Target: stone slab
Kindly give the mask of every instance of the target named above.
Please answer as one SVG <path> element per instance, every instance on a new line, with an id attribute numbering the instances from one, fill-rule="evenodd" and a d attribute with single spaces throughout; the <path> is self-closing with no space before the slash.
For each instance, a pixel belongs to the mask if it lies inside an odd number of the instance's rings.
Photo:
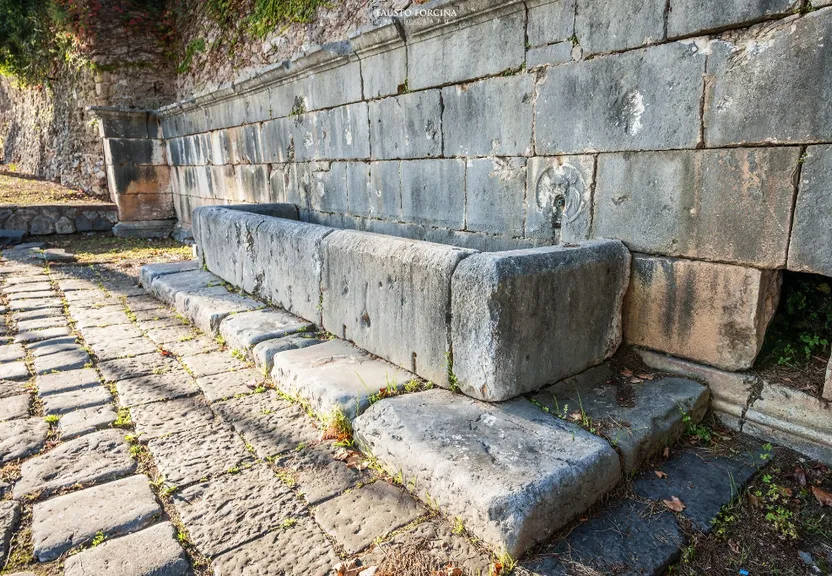
<path id="1" fill-rule="evenodd" d="M 298 395 L 310 404 L 310 408 L 323 417 L 339 410 L 350 420 L 358 415 L 369 405 L 369 396 L 388 386 L 400 387 L 411 378 L 410 374 L 386 362 L 375 359 L 359 348 L 345 341 L 337 339 L 313 346 L 281 352 L 275 356 L 272 377 L 276 387 L 291 395 Z"/>
<path id="2" fill-rule="evenodd" d="M 55 307 L 56 308 L 48 308 L 24 311 L 15 313 L 13 314 L 13 318 L 17 321 L 45 318 L 46 317 L 55 319 L 57 324 L 66 319 L 63 313 L 63 309 Z"/>
<path id="3" fill-rule="evenodd" d="M 50 340 L 46 340 L 34 343 L 27 346 L 28 350 L 32 353 L 33 357 L 38 358 L 42 356 L 46 356 L 57 353 L 77 350 L 81 347 L 76 338 L 72 336 L 56 338 Z"/>
<path id="4" fill-rule="evenodd" d="M 218 286 L 222 281 L 215 275 L 205 270 L 200 269 L 168 274 L 163 276 L 154 278 L 150 285 L 144 284 L 145 289 L 165 303 L 172 305 L 175 303 L 175 295 L 182 291 L 194 291 L 211 286 Z"/>
<path id="5" fill-rule="evenodd" d="M 5 563 L 7 554 L 9 553 L 9 549 L 11 538 L 19 520 L 21 507 L 19 502 L 13 501 L 0 501 L 0 562 Z"/>
<path id="6" fill-rule="evenodd" d="M 19 395 L 28 392 L 26 383 L 20 382 L 0 380 L 0 399 L 3 399 Z"/>
<path id="7" fill-rule="evenodd" d="M 176 295 L 175 305 L 178 310 L 203 332 L 210 335 L 217 334 L 222 320 L 231 314 L 262 308 L 264 305 L 260 302 L 230 291 L 224 287 L 212 287 L 193 292 L 181 292 Z"/>
<path id="8" fill-rule="evenodd" d="M 20 293 L 13 293 L 7 294 L 7 297 L 10 302 L 25 299 L 50 298 L 55 297 L 55 292 L 50 289 L 45 290 Z"/>
<path id="9" fill-rule="evenodd" d="M 568 418 L 575 414 L 590 417 L 592 424 L 612 445 L 621 454 L 624 474 L 629 474 L 638 469 L 642 463 L 666 446 L 671 446 L 685 430 L 684 415 L 690 416 L 692 423 L 698 423 L 704 417 L 709 405 L 708 388 L 692 380 L 680 378 L 662 378 L 633 383 L 628 386 L 628 400 L 625 404 L 617 400 L 622 391 L 619 385 L 607 383 L 615 376 L 609 365 L 604 364 L 545 388 L 534 396 L 534 400 L 554 414 Z"/>
<path id="10" fill-rule="evenodd" d="M 177 399 L 131 407 L 130 412 L 137 433 L 144 439 L 149 439 L 193 428 L 211 425 L 213 421 L 214 416 L 207 404 L 200 397 L 187 397 Z"/>
<path id="11" fill-rule="evenodd" d="M 74 350 L 68 350 L 48 355 L 41 356 L 34 358 L 34 365 L 36 374 L 45 374 L 55 372 L 61 372 L 81 369 L 91 364 L 91 359 L 88 353 L 78 345 Z"/>
<path id="12" fill-rule="evenodd" d="M 241 466 L 249 465 L 254 462 L 254 458 L 246 449 L 245 443 L 228 425 L 201 427 L 151 439 L 148 443 L 148 448 L 152 454 L 155 462 L 167 485 L 180 487 L 192 484 Z"/>
<path id="13" fill-rule="evenodd" d="M 165 576 L 185 576 L 192 573 L 186 555 L 176 539 L 176 529 L 168 522 L 163 522 L 141 531 L 105 542 L 96 547 L 88 549 L 68 558 L 65 564 L 65 576 Z"/>
<path id="14" fill-rule="evenodd" d="M 395 219 L 424 226 L 459 230 L 465 227 L 465 196 L 459 193 L 465 186 L 465 178 L 466 162 L 461 159 L 418 159 L 401 161 L 399 173 L 401 184 L 401 216 Z"/>
<path id="15" fill-rule="evenodd" d="M 0 423 L 0 465 L 11 461 L 31 455 L 41 450 L 44 446 L 49 429 L 49 425 L 40 418 L 18 419 Z"/>
<path id="16" fill-rule="evenodd" d="M 181 370 L 179 363 L 175 360 L 157 353 L 152 353 L 131 357 L 101 362 L 98 367 L 105 381 L 111 382 L 148 374 L 162 374 Z"/>
<path id="17" fill-rule="evenodd" d="M 502 549 L 516 558 L 536 543 L 545 539 L 595 502 L 616 484 L 622 475 L 617 454 L 605 441 L 579 428 L 548 415 L 524 399 L 498 404 L 488 404 L 446 391 L 434 390 L 390 398 L 375 404 L 354 422 L 355 436 L 361 448 L 371 453 L 390 470 L 402 474 L 405 484 L 415 482 L 420 493 L 424 491 L 448 516 L 461 518 L 469 531 L 495 549 Z"/>
<path id="18" fill-rule="evenodd" d="M 371 545 L 375 540 L 416 519 L 427 512 L 407 492 L 388 483 L 380 480 L 344 494 L 323 503 L 316 507 L 313 512 L 316 520 L 324 530 L 341 543 L 349 554 L 357 553 Z"/>
<path id="19" fill-rule="evenodd" d="M 48 308 L 62 308 L 63 304 L 62 300 L 57 297 L 52 297 L 50 298 L 41 298 L 23 299 L 11 301 L 8 306 L 9 310 L 13 311 L 24 311 Z"/>
<path id="20" fill-rule="evenodd" d="M 273 390 L 262 393 L 246 396 L 215 404 L 214 407 L 218 415 L 236 429 L 239 434 L 252 446 L 259 457 L 265 459 L 301 446 L 316 442 L 320 436 L 320 432 L 316 429 L 301 408 L 282 399 Z"/>
<path id="21" fill-rule="evenodd" d="M 24 417 L 28 416 L 30 403 L 31 399 L 31 395 L 27 393 L 23 393 L 18 395 L 5 398 L 0 401 L 0 421 L 5 421 Z"/>
<path id="22" fill-rule="evenodd" d="M 30 378 L 29 372 L 25 362 L 21 361 L 15 361 L 0 365 L 0 379 L 14 381 L 24 381 Z"/>
<path id="23" fill-rule="evenodd" d="M 662 0 L 650 0 L 643 2 L 596 3 L 590 2 L 580 2 L 575 19 L 575 34 L 586 55 L 625 50 L 662 41 L 665 36 L 665 5 Z"/>
<path id="24" fill-rule="evenodd" d="M 697 0 L 693 2 L 681 0 L 672 0 L 667 17 L 667 34 L 670 38 L 718 30 L 767 19 L 776 16 L 791 14 L 800 4 L 795 0 L 742 0 L 726 3 L 716 0 Z"/>
<path id="25" fill-rule="evenodd" d="M 67 336 L 70 336 L 71 332 L 69 327 L 58 327 L 41 330 L 28 332 L 20 332 L 15 336 L 14 341 L 16 342 L 25 344 L 39 341 Z"/>
<path id="26" fill-rule="evenodd" d="M 423 158 L 440 156 L 442 151 L 441 120 L 442 110 L 439 90 L 427 90 L 369 102 L 370 142 L 374 158 L 381 160 L 401 158 Z"/>
<path id="27" fill-rule="evenodd" d="M 136 467 L 136 463 L 131 457 L 127 446 L 123 439 L 124 431 L 114 429 L 96 432 L 62 443 L 50 451 L 27 460 L 21 466 L 21 476 L 14 488 L 15 498 L 34 493 L 46 495 L 75 484 L 88 484 L 107 481 L 132 473 Z"/>
<path id="28" fill-rule="evenodd" d="M 69 392 L 94 387 L 100 384 L 99 377 L 96 371 L 91 368 L 84 368 L 82 369 L 48 374 L 44 374 L 37 376 L 35 381 L 38 393 L 42 397 Z"/>
<path id="29" fill-rule="evenodd" d="M 766 329 L 779 301 L 781 276 L 779 272 L 697 261 L 637 255 L 633 257 L 632 275 L 624 306 L 625 339 L 628 343 L 649 348 L 728 370 L 739 370 L 751 367 L 762 345 Z"/>
<path id="30" fill-rule="evenodd" d="M 149 374 L 132 378 L 117 380 L 116 385 L 120 404 L 128 407 L 163 400 L 169 400 L 198 393 L 199 389 L 190 375 L 181 369 L 161 374 Z"/>
<path id="31" fill-rule="evenodd" d="M 215 340 L 202 335 L 190 340 L 179 342 L 170 342 L 163 345 L 162 348 L 180 357 L 185 357 L 217 351 L 220 347 Z"/>
<path id="32" fill-rule="evenodd" d="M 243 394 L 250 394 L 265 384 L 266 378 L 261 371 L 246 368 L 241 370 L 197 378 L 197 384 L 209 402 L 230 398 Z"/>
<path id="33" fill-rule="evenodd" d="M 630 254 L 620 241 L 604 240 L 562 246 L 472 255 L 461 262 L 454 273 L 451 294 L 452 311 L 451 336 L 453 347 L 453 372 L 460 390 L 467 395 L 490 401 L 506 400 L 583 371 L 611 356 L 621 342 L 621 309 L 629 278 Z"/>
<path id="34" fill-rule="evenodd" d="M 85 340 L 95 347 L 97 345 L 102 346 L 109 345 L 120 340 L 137 340 L 143 337 L 142 332 L 136 327 L 127 323 L 126 325 L 118 325 L 98 327 L 89 327 L 83 330 Z"/>
<path id="35" fill-rule="evenodd" d="M 26 352 L 20 344 L 8 344 L 0 346 L 0 360 L 3 364 L 25 359 Z"/>
<path id="36" fill-rule="evenodd" d="M 791 270 L 832 276 L 832 256 L 826 248 L 832 241 L 832 230 L 830 214 L 832 214 L 832 167 L 832 146 L 809 146 L 807 150 L 801 171 L 788 256 L 788 269 Z"/>
<path id="37" fill-rule="evenodd" d="M 152 523 L 162 515 L 162 509 L 156 500 L 146 476 L 136 475 L 47 500 L 34 505 L 32 515 L 32 534 L 35 557 L 42 562 L 54 560 L 70 549 L 88 543 L 100 533 L 109 538 L 137 531 Z"/>
<path id="38" fill-rule="evenodd" d="M 8 295 L 19 293 L 37 292 L 46 291 L 52 291 L 52 286 L 50 282 L 46 281 L 37 281 L 33 282 L 12 285 L 3 287 L 2 291 Z"/>
<path id="39" fill-rule="evenodd" d="M 336 449 L 329 442 L 322 442 L 317 444 L 301 445 L 273 462 L 285 473 L 289 473 L 309 505 L 314 505 L 339 494 L 355 486 L 358 482 L 367 480 L 366 476 L 344 462 L 336 458 Z"/>
<path id="40" fill-rule="evenodd" d="M 112 404 L 107 404 L 95 407 L 85 408 L 67 413 L 62 416 L 58 424 L 58 428 L 62 440 L 68 440 L 86 434 L 109 427 L 117 418 L 117 414 Z"/>
<path id="41" fill-rule="evenodd" d="M 71 411 L 100 406 L 109 404 L 114 400 L 109 391 L 104 386 L 97 386 L 72 391 L 53 394 L 42 397 L 44 413 L 61 415 Z"/>
<path id="42" fill-rule="evenodd" d="M 285 519 L 300 515 L 303 509 L 300 502 L 289 489 L 264 465 L 259 464 L 238 473 L 222 476 L 186 488 L 173 494 L 172 499 L 182 521 L 188 528 L 189 536 L 200 551 L 208 557 L 214 557 L 281 526 Z"/>
<path id="43" fill-rule="evenodd" d="M 279 353 L 287 350 L 304 348 L 310 346 L 322 343 L 324 341 L 308 333 L 293 335 L 278 339 L 265 341 L 258 344 L 252 349 L 253 360 L 258 368 L 269 374 L 271 373 L 274 365 L 274 356 Z"/>
<path id="44" fill-rule="evenodd" d="M 313 328 L 312 324 L 286 312 L 278 310 L 261 310 L 230 315 L 220 323 L 220 335 L 226 340 L 226 345 L 233 349 L 248 351 L 261 342 L 275 339 L 299 332 L 304 332 Z"/>
<path id="45" fill-rule="evenodd" d="M 147 329 L 146 332 L 147 337 L 157 344 L 165 344 L 171 342 L 186 341 L 196 336 L 196 332 L 188 326 L 180 323 L 156 328 Z"/>
<path id="46" fill-rule="evenodd" d="M 218 351 L 205 354 L 184 357 L 182 360 L 194 376 L 198 378 L 245 369 L 247 365 L 233 357 L 230 352 Z"/>

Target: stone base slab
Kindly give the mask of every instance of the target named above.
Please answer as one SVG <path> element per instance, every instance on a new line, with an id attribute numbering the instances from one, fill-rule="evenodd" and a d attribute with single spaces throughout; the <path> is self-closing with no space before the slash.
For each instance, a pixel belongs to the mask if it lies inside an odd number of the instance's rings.
<path id="1" fill-rule="evenodd" d="M 125 238 L 165 238 L 171 236 L 177 220 L 148 220 L 146 221 L 126 221 L 120 222 L 113 227 L 113 234 L 118 237 Z"/>

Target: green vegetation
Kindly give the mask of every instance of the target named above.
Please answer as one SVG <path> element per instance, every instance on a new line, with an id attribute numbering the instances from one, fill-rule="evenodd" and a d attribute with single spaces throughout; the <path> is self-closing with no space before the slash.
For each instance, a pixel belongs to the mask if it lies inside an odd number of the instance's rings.
<path id="1" fill-rule="evenodd" d="M 222 29 L 235 29 L 241 33 L 246 32 L 262 39 L 280 25 L 287 25 L 293 23 L 307 23 L 314 20 L 318 7 L 328 5 L 324 0 L 205 0 L 205 8 L 208 14 Z M 233 36 L 226 41 L 231 45 L 235 44 L 240 36 Z M 240 18 L 240 14 L 247 14 L 246 18 Z"/>
<path id="2" fill-rule="evenodd" d="M 198 39 L 191 40 L 186 47 L 184 57 L 177 67 L 177 73 L 183 73 L 189 71 L 190 69 L 194 54 L 204 52 L 206 48 L 206 44 L 204 38 L 196 38 Z"/>

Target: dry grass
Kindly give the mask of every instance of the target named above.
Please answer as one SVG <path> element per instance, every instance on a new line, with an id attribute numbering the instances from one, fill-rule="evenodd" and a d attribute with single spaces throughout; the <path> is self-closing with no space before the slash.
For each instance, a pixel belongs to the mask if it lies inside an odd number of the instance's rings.
<path id="1" fill-rule="evenodd" d="M 0 205 L 16 205 L 61 204 L 98 204 L 105 203 L 105 200 L 87 194 L 80 190 L 65 187 L 52 182 L 25 177 L 12 175 L 0 172 Z"/>
<path id="2" fill-rule="evenodd" d="M 155 262 L 170 262 L 192 259 L 192 249 L 170 238 L 158 239 L 123 238 L 114 237 L 109 233 L 97 233 L 99 234 L 43 237 L 39 239 L 45 242 L 51 247 L 62 248 L 75 255 L 79 263 L 102 263 L 132 265 L 139 265 Z"/>

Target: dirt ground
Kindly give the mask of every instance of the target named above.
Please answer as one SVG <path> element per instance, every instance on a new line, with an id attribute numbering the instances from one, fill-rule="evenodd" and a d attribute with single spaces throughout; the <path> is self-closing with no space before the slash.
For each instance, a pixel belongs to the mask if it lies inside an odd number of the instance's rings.
<path id="1" fill-rule="evenodd" d="M 81 190 L 64 187 L 56 183 L 23 176 L 9 174 L 0 170 L 0 205 L 26 205 L 49 204 L 101 204 L 106 202 L 100 198 L 88 195 Z"/>

